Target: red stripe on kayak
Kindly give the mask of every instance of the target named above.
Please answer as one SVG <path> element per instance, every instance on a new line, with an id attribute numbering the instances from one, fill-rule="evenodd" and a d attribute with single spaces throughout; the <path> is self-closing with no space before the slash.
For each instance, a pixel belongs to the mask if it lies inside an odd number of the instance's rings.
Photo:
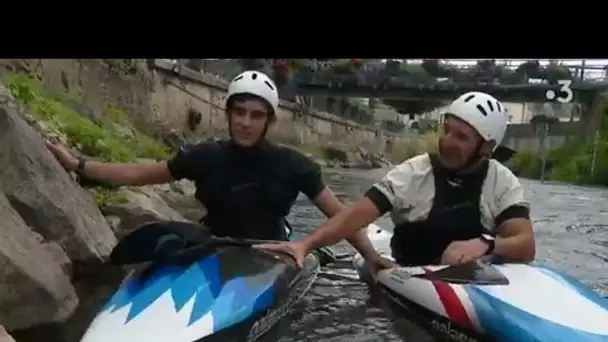
<path id="1" fill-rule="evenodd" d="M 443 281 L 433 280 L 432 283 L 447 314 L 449 319 L 454 323 L 465 329 L 474 329 L 473 325 L 460 299 L 452 287 Z M 432 269 L 423 268 L 426 273 L 431 273 Z"/>

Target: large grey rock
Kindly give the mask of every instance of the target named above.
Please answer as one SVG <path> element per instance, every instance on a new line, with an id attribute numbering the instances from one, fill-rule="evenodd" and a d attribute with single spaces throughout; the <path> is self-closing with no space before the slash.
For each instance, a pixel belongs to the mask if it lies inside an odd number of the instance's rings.
<path id="1" fill-rule="evenodd" d="M 177 211 L 169 206 L 155 190 L 152 186 L 141 186 L 141 187 L 129 189 L 123 188 L 119 190 L 119 195 L 126 199 L 126 203 L 112 204 L 104 208 L 104 213 L 109 217 L 113 217 L 112 221 L 119 217 L 120 221 L 119 225 L 113 224 L 118 229 L 114 232 L 120 237 L 146 223 L 160 221 L 188 221 Z"/>
<path id="2" fill-rule="evenodd" d="M 7 329 L 22 329 L 41 324 L 65 320 L 74 311 L 78 303 L 78 298 L 68 276 L 53 259 L 53 257 L 37 239 L 25 222 L 11 206 L 7 198 L 0 192 L 0 321 Z"/>
<path id="3" fill-rule="evenodd" d="M 109 254 L 116 243 L 116 238 L 99 210 L 93 202 L 91 196 L 76 183 L 47 150 L 39 134 L 26 123 L 19 114 L 16 103 L 7 88 L 0 85 L 0 188 L 6 195 L 12 206 L 28 224 L 46 240 L 58 242 L 72 260 L 81 260 L 102 259 Z"/>
<path id="4" fill-rule="evenodd" d="M 59 265 L 66 275 L 71 276 L 72 274 L 72 262 L 67 254 L 60 244 L 55 241 L 49 241 L 47 242 L 43 242 L 42 245 L 50 255 L 53 261 Z"/>
<path id="5" fill-rule="evenodd" d="M 160 195 L 165 202 L 172 208 L 182 215 L 186 219 L 193 222 L 198 222 L 205 215 L 206 210 L 202 204 L 194 197 L 195 191 L 195 187 L 192 182 L 185 180 L 180 181 L 167 184 L 153 185 L 152 187 L 156 193 Z"/>

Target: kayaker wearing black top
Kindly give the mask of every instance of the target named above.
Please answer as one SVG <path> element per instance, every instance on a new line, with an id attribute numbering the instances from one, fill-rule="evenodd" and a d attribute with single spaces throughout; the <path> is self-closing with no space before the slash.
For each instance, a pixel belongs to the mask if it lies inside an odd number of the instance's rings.
<path id="1" fill-rule="evenodd" d="M 79 173 L 89 178 L 118 185 L 143 185 L 165 183 L 184 178 L 194 181 L 196 186 L 196 197 L 208 210 L 203 220 L 214 235 L 244 238 L 286 240 L 285 221 L 300 191 L 307 195 L 326 216 L 331 217 L 343 209 L 343 205 L 322 181 L 320 166 L 305 156 L 289 148 L 278 146 L 266 140 L 266 133 L 276 121 L 279 102 L 278 92 L 274 82 L 263 73 L 256 71 L 246 71 L 233 79 L 228 88 L 226 107 L 230 136 L 229 140 L 208 142 L 182 147 L 170 161 L 147 164 L 124 164 L 94 162 L 76 158 L 63 146 L 47 141 L 47 147 L 65 168 Z M 349 240 L 363 255 L 374 251 L 365 233 L 361 231 Z"/>
<path id="2" fill-rule="evenodd" d="M 290 253 L 299 263 L 311 249 L 335 243 L 361 229 L 386 212 L 390 212 L 395 226 L 394 233 L 391 243 L 392 255 L 398 264 L 406 266 L 438 264 L 460 264 L 488 254 L 498 255 L 509 261 L 532 261 L 535 255 L 535 246 L 532 226 L 529 216 L 529 204 L 524 198 L 523 188 L 511 171 L 490 156 L 502 140 L 506 131 L 507 119 L 504 106 L 492 96 L 478 92 L 470 92 L 459 97 L 448 107 L 443 116 L 443 131 L 439 140 L 439 153 L 419 155 L 405 161 L 392 170 L 369 190 L 361 200 L 326 222 L 311 234 L 293 242 L 262 245 L 258 247 Z M 386 262 L 381 261 L 377 253 L 363 255 L 374 271 L 384 267 Z"/>

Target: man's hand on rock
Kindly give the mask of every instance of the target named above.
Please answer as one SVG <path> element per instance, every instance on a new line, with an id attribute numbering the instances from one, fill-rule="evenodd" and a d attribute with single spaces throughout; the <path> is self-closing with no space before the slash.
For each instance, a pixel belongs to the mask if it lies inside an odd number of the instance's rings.
<path id="1" fill-rule="evenodd" d="M 78 164 L 78 159 L 69 151 L 67 147 L 66 147 L 60 143 L 51 141 L 50 139 L 45 139 L 45 145 L 49 150 L 66 170 L 71 171 L 75 170 Z"/>

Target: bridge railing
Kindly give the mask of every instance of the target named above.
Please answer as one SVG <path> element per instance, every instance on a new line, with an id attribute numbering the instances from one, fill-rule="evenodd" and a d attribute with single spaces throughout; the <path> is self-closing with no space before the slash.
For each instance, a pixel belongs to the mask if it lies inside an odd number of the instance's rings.
<path id="1" fill-rule="evenodd" d="M 505 84 L 528 84 L 530 78 L 535 76 L 551 79 L 559 76 L 560 70 L 554 70 L 542 67 L 528 75 L 525 68 L 498 64 L 487 67 L 477 66 L 463 66 L 447 64 L 442 64 L 432 70 L 416 64 L 385 63 L 383 68 L 377 65 L 364 65 L 358 69 L 345 66 L 339 63 L 334 63 L 311 61 L 305 62 L 296 70 L 289 70 L 286 75 L 273 69 L 272 60 L 212 59 L 201 59 L 199 60 L 184 60 L 187 65 L 195 61 L 198 69 L 214 74 L 229 80 L 246 69 L 255 68 L 268 74 L 280 83 L 289 83 L 293 85 L 302 87 L 313 86 L 326 86 L 330 84 L 341 84 L 350 86 L 369 87 L 388 86 L 397 87 L 417 85 L 428 85 L 448 83 L 486 84 L 490 83 Z M 605 83 L 605 79 L 591 79 L 583 80 L 575 75 L 569 75 L 573 80 L 573 85 L 581 84 L 594 85 Z"/>
<path id="2" fill-rule="evenodd" d="M 203 59 L 199 60 L 167 60 L 174 63 L 176 68 L 183 67 L 210 74 L 217 76 L 226 80 L 230 80 L 240 73 L 247 69 L 251 69 L 253 66 L 244 65 L 242 60 L 235 59 Z M 343 99 L 319 96 L 317 101 L 312 101 L 312 105 L 309 108 L 317 110 L 321 112 L 328 112 L 348 120 L 351 120 L 363 125 L 374 125 L 374 117 L 368 113 L 363 112 L 356 106 Z M 284 83 L 278 82 L 280 99 L 296 103 L 296 91 L 293 90 L 295 84 L 292 79 L 292 75 L 282 75 L 287 77 Z M 276 75 L 269 69 L 269 65 L 264 65 L 260 63 L 255 68 L 280 79 L 280 75 Z"/>
<path id="3" fill-rule="evenodd" d="M 506 85 L 523 85 L 530 84 L 531 79 L 524 75 L 508 74 L 501 77 L 488 76 L 481 73 L 456 73 L 451 77 L 434 77 L 404 70 L 400 71 L 398 75 L 392 75 L 386 71 L 378 70 L 366 70 L 354 71 L 348 74 L 344 74 L 329 70 L 323 70 L 314 72 L 307 70 L 294 72 L 291 78 L 297 87 L 325 87 L 329 85 L 338 85 L 356 87 L 408 87 L 422 85 L 429 86 L 450 83 L 454 84 L 479 85 L 489 84 Z M 592 81 L 583 81 L 575 79 L 571 81 L 573 87 L 580 86 L 591 86 L 601 84 L 596 80 Z"/>

